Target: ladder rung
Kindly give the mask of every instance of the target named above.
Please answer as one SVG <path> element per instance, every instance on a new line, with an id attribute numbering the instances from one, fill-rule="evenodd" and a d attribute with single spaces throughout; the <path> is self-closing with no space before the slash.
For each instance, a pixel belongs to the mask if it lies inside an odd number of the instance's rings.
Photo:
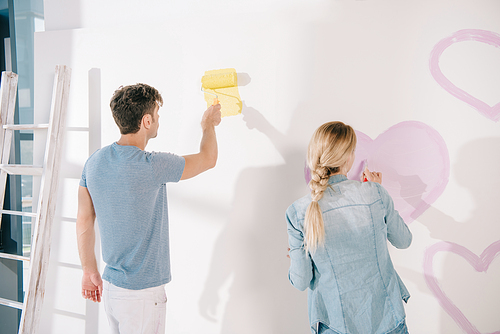
<path id="1" fill-rule="evenodd" d="M 20 216 L 31 217 L 36 217 L 37 215 L 37 213 L 27 212 L 16 211 L 8 210 L 1 210 L 1 213 L 4 214 L 16 215 Z"/>
<path id="2" fill-rule="evenodd" d="M 67 130 L 70 131 L 87 131 L 87 132 L 89 131 L 89 127 L 67 127 Z"/>
<path id="3" fill-rule="evenodd" d="M 48 124 L 5 124 L 4 126 L 3 124 L 3 129 L 16 130 L 31 130 L 44 129 L 48 129 Z"/>
<path id="4" fill-rule="evenodd" d="M 11 164 L 0 164 L 0 169 L 3 170 L 9 174 L 14 175 L 30 175 L 37 176 L 42 175 L 43 169 L 42 167 L 38 166 L 27 165 Z"/>
<path id="5" fill-rule="evenodd" d="M 22 310 L 23 308 L 23 303 L 7 299 L 1 298 L 0 299 L 0 305 L 4 305 L 10 307 L 20 309 Z"/>
<path id="6" fill-rule="evenodd" d="M 26 261 L 30 261 L 30 257 L 24 256 L 19 255 L 11 254 L 0 252 L 0 258 L 11 259 L 11 260 Z"/>

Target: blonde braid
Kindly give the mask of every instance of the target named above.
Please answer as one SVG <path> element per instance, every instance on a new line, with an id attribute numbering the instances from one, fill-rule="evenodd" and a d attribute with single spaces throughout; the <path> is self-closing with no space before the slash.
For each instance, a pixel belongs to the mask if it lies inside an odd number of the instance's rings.
<path id="1" fill-rule="evenodd" d="M 328 181 L 330 176 L 330 169 L 323 167 L 318 166 L 315 171 L 311 171 L 311 180 L 309 184 L 311 191 L 312 200 L 317 202 L 323 197 L 323 193 L 326 189 L 328 185 Z"/>
<path id="2" fill-rule="evenodd" d="M 317 168 L 311 171 L 311 180 L 309 184 L 311 191 L 312 203 L 307 207 L 306 215 L 309 219 L 305 219 L 305 229 L 306 233 L 305 240 L 305 249 L 313 254 L 317 247 L 317 246 L 324 243 L 324 224 L 320 206 L 318 202 L 323 196 L 324 192 L 328 186 L 328 181 L 331 174 L 331 168 L 323 167 L 318 166 Z"/>
<path id="3" fill-rule="evenodd" d="M 304 224 L 305 235 L 304 246 L 305 250 L 312 254 L 316 251 L 317 247 L 324 244 L 325 236 L 324 222 L 319 202 L 323 196 L 325 191 L 328 186 L 328 182 L 331 175 L 339 173 L 356 147 L 356 136 L 354 130 L 349 126 L 341 122 L 330 122 L 322 125 L 315 132 L 309 144 L 308 151 L 308 163 L 311 174 L 311 180 L 309 184 L 311 191 L 311 198 L 312 200 L 307 209 Z"/>

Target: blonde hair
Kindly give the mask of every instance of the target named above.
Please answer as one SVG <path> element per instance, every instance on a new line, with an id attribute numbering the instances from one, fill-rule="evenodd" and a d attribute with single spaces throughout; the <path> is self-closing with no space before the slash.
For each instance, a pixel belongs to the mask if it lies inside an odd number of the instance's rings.
<path id="1" fill-rule="evenodd" d="M 307 160 L 311 175 L 311 179 L 310 184 L 312 201 L 307 208 L 304 225 L 305 233 L 305 239 L 304 246 L 307 252 L 314 253 L 318 247 L 324 244 L 325 233 L 322 212 L 318 202 L 323 196 L 324 192 L 328 186 L 328 181 L 331 175 L 339 173 L 351 156 L 355 149 L 357 140 L 356 135 L 352 127 L 341 122 L 329 122 L 320 126 L 315 132 L 312 137 L 308 147 Z"/>

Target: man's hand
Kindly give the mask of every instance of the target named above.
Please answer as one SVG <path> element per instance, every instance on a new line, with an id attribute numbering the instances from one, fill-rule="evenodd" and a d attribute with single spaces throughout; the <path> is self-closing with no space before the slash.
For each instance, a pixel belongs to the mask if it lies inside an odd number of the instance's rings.
<path id="1" fill-rule="evenodd" d="M 103 283 L 99 272 L 95 272 L 91 273 L 84 271 L 82 279 L 82 297 L 90 300 L 94 302 L 101 302 L 101 299 L 103 287 Z"/>
<path id="2" fill-rule="evenodd" d="M 220 104 L 216 104 L 209 107 L 205 112 L 202 118 L 202 119 L 201 123 L 203 131 L 209 127 L 214 127 L 220 124 L 221 120 L 221 106 Z"/>

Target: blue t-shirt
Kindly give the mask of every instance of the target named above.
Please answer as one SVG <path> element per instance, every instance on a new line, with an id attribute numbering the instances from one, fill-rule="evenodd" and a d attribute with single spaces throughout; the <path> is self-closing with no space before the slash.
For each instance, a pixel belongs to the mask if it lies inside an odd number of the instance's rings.
<path id="1" fill-rule="evenodd" d="M 80 181 L 80 185 L 87 188 L 92 199 L 100 231 L 103 259 L 106 265 L 102 278 L 119 287 L 136 290 L 153 287 L 168 283 L 171 279 L 170 266 L 168 216 L 166 182 L 179 182 L 183 172 L 185 161 L 183 157 L 167 153 L 146 152 L 135 146 L 122 146 L 114 143 L 97 151 L 87 160 Z"/>

